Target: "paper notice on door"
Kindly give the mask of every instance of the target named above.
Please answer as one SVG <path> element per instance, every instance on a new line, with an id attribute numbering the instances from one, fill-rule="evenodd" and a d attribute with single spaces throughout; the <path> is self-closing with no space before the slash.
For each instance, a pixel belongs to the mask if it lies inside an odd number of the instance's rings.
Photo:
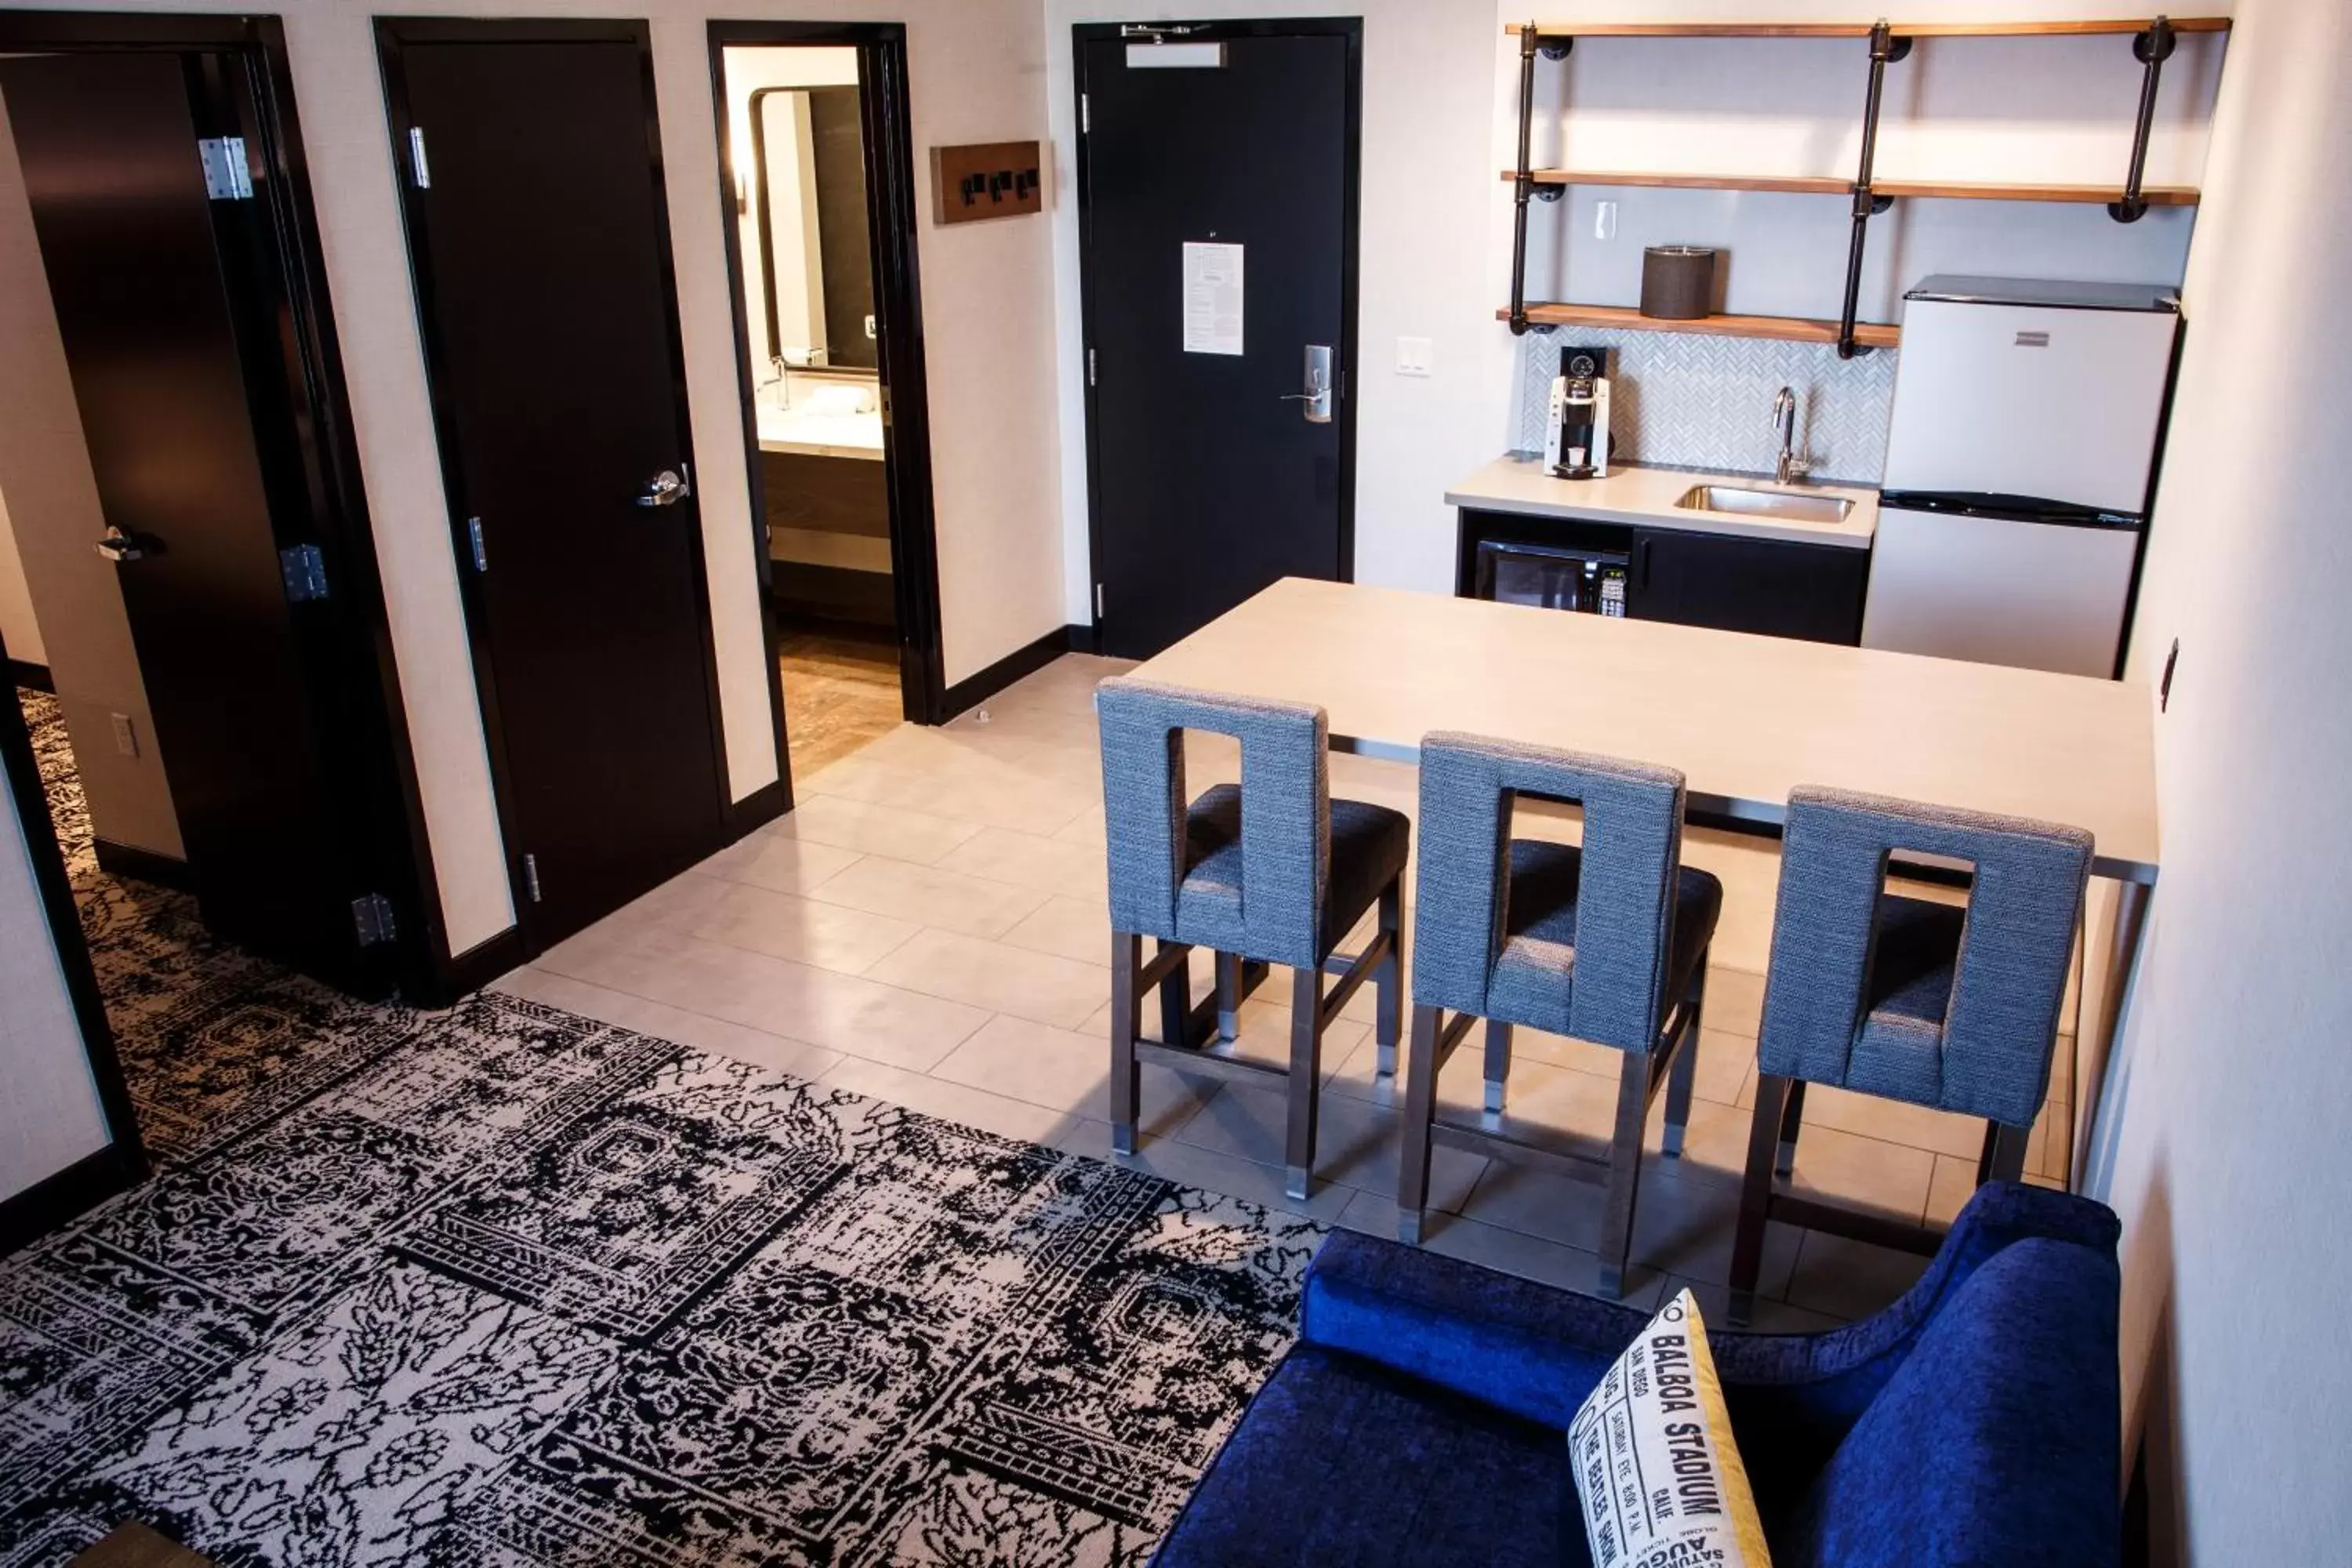
<path id="1" fill-rule="evenodd" d="M 1183 247 L 1183 353 L 1239 356 L 1244 353 L 1244 247 L 1238 244 L 1184 242 Z"/>

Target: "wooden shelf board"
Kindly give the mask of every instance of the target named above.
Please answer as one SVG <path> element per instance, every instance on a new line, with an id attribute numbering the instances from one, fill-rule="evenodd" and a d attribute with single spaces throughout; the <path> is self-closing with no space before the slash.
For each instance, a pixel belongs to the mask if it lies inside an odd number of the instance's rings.
<path id="1" fill-rule="evenodd" d="M 1840 323 L 1826 320 L 1719 314 L 1694 320 L 1665 320 L 1647 317 L 1628 307 L 1532 302 L 1526 308 L 1529 321 L 1539 325 L 1580 325 L 1725 336 L 1754 337 L 1821 343 L 1836 343 Z M 1869 347 L 1895 347 L 1899 341 L 1899 328 L 1891 324 L 1864 322 L 1856 324 L 1855 342 Z M 1510 313 L 1505 309 L 1496 310 L 1496 320 L 1507 321 Z"/>
<path id="2" fill-rule="evenodd" d="M 1692 23 L 1612 23 L 1538 22 L 1534 25 L 1538 36 L 1589 37 L 1795 37 L 1820 38 L 1866 37 L 1873 28 L 1870 23 L 1751 23 L 1728 21 Z M 1528 25 L 1513 23 L 1503 26 L 1507 36 L 1518 37 Z"/>
<path id="3" fill-rule="evenodd" d="M 1836 177 L 1742 175 L 1543 169 L 1530 172 L 1535 183 L 1547 185 L 1591 185 L 1715 189 L 1793 194 L 1845 195 L 1853 190 L 1851 181 Z M 1874 181 L 1874 193 L 1885 196 L 2061 203 L 2104 204 L 2121 199 L 2121 185 L 2035 184 L 1895 179 Z M 2196 205 L 2200 196 L 2192 186 L 2151 186 L 2143 188 L 2143 196 L 2151 206 Z M 1506 169 L 1499 175 L 1506 184 L 1516 180 L 1516 171 Z"/>
<path id="4" fill-rule="evenodd" d="M 2105 204 L 2122 199 L 2121 185 L 2032 184 L 1937 181 L 1873 180 L 1874 194 L 1900 197 L 1923 197 L 2059 203 Z M 2195 186 L 2143 186 L 2142 198 L 2151 206 L 2197 205 L 2200 195 Z"/>
<path id="5" fill-rule="evenodd" d="M 2147 29 L 2152 18 L 2144 17 L 2074 20 L 2060 19 L 2026 22 L 1937 22 L 1894 25 L 1893 31 L 1898 37 L 1928 37 L 2084 36 L 2136 35 Z M 2172 30 L 2181 34 L 2226 32 L 2231 27 L 2232 18 L 2226 16 L 2178 16 L 2168 18 Z"/>
<path id="6" fill-rule="evenodd" d="M 1850 180 L 1830 177 L 1730 175 L 1543 169 L 1530 172 L 1537 184 L 1716 189 L 1821 195 L 1847 195 L 1853 187 Z M 1502 170 L 1501 178 L 1507 183 L 1516 181 L 1516 170 Z"/>
<path id="7" fill-rule="evenodd" d="M 1738 22 L 1591 24 L 1562 21 L 1533 24 L 1539 37 L 1690 38 L 1695 37 L 1832 38 L 1866 37 L 1873 29 L 1869 23 L 1761 23 Z M 1893 34 L 1906 37 L 1937 37 L 2134 35 L 2147 29 L 2151 17 L 1992 22 L 1892 23 Z M 2175 33 L 2210 33 L 2229 30 L 2232 19 L 2225 16 L 2169 17 Z M 1528 25 L 1514 23 L 1504 26 L 1506 35 L 1517 37 Z"/>

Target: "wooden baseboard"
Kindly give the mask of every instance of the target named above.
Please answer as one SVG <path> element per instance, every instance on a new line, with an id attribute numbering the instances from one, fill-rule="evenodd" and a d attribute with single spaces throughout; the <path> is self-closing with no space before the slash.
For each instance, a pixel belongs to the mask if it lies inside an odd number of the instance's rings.
<path id="1" fill-rule="evenodd" d="M 188 861 L 133 846 L 125 845 L 101 837 L 93 839 L 93 849 L 100 868 L 110 875 L 132 879 L 193 895 L 195 889 Z"/>
<path id="2" fill-rule="evenodd" d="M 1093 655 L 1100 652 L 1099 629 L 1093 626 L 1074 624 L 1065 628 L 1067 651 Z"/>
<path id="3" fill-rule="evenodd" d="M 143 1156 L 133 1147 L 113 1143 L 0 1203 L 0 1258 L 60 1227 L 110 1197 L 144 1179 L 149 1171 Z"/>
<path id="4" fill-rule="evenodd" d="M 952 719 L 1076 648 L 1073 638 L 1082 632 L 1090 640 L 1093 629 L 1066 626 L 1054 630 L 946 689 L 940 722 Z"/>
<path id="5" fill-rule="evenodd" d="M 10 658 L 7 661 L 13 683 L 16 688 L 32 689 L 54 694 L 55 689 L 54 679 L 50 668 L 46 665 Z"/>

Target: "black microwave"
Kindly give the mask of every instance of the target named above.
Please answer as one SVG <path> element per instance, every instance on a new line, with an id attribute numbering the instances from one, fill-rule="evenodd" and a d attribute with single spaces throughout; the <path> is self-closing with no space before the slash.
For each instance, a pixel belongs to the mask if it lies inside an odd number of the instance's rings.
<path id="1" fill-rule="evenodd" d="M 1626 616 L 1629 556 L 1623 552 L 1488 538 L 1476 543 L 1473 596 L 1492 601 L 1619 617 Z"/>

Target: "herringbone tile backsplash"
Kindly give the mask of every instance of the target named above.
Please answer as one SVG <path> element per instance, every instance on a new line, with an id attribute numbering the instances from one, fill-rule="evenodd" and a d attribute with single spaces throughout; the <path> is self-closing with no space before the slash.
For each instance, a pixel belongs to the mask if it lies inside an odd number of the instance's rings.
<path id="1" fill-rule="evenodd" d="M 1584 326 L 1531 331 L 1520 342 L 1516 449 L 1529 454 L 1542 451 L 1549 389 L 1562 345 L 1600 346 L 1611 350 L 1612 446 L 1619 460 L 1738 473 L 1769 473 L 1779 448 L 1770 416 L 1778 388 L 1790 385 L 1801 398 L 1798 446 L 1818 480 L 1875 486 L 1883 472 L 1897 353 L 1884 349 L 1842 361 L 1832 345 Z"/>

